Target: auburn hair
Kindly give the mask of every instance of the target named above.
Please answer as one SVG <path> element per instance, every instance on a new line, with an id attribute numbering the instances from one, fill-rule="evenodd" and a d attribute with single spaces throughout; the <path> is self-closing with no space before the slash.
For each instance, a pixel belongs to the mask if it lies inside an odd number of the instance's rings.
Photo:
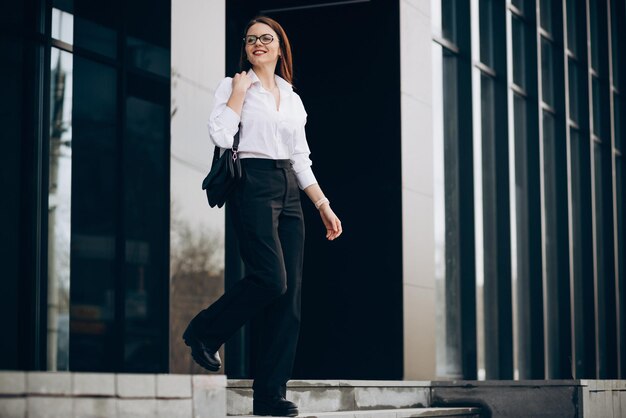
<path id="1" fill-rule="evenodd" d="M 243 37 L 239 65 L 240 71 L 248 71 L 252 68 L 252 64 L 248 61 L 245 48 L 246 48 L 246 43 L 245 38 L 249 28 L 256 23 L 262 23 L 271 27 L 276 33 L 279 39 L 279 47 L 281 52 L 281 56 L 278 61 L 275 72 L 285 80 L 293 85 L 293 67 L 291 47 L 289 40 L 282 26 L 275 20 L 267 16 L 257 15 L 248 22 L 243 32 Z"/>

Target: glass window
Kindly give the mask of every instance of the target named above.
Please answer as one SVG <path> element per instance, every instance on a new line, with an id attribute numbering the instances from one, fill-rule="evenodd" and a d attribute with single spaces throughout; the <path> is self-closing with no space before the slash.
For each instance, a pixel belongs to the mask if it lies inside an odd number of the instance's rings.
<path id="1" fill-rule="evenodd" d="M 610 205 L 610 201 L 605 201 L 607 190 L 604 190 L 603 172 L 604 170 L 603 164 L 602 145 L 594 141 L 593 149 L 594 165 L 594 177 L 595 194 L 594 198 L 595 204 L 595 219 L 597 272 L 598 284 L 603 283 L 605 278 L 605 250 L 604 221 L 605 223 L 604 214 L 606 205 Z"/>
<path id="2" fill-rule="evenodd" d="M 480 14 L 479 20 L 480 26 L 480 58 L 483 63 L 490 67 L 494 67 L 493 52 L 493 0 L 484 0 L 479 2 Z"/>
<path id="3" fill-rule="evenodd" d="M 116 58 L 117 52 L 117 40 L 118 42 L 117 28 L 120 24 L 118 13 L 115 7 L 112 7 L 109 1 L 103 0 L 75 0 L 76 4 L 76 19 L 75 23 L 76 41 L 76 46 L 112 58 Z"/>
<path id="4" fill-rule="evenodd" d="M 602 122 L 601 117 L 602 117 L 600 83 L 599 79 L 592 75 L 592 92 L 593 114 L 593 133 L 598 137 L 602 138 Z"/>
<path id="5" fill-rule="evenodd" d="M 72 54 L 55 48 L 51 48 L 50 89 L 50 133 L 49 156 L 48 223 L 48 347 L 47 370 L 69 370 L 69 316 L 70 262 L 71 203 L 72 167 L 72 91 L 73 58 Z"/>
<path id="6" fill-rule="evenodd" d="M 135 67 L 167 78 L 170 73 L 170 24 L 169 13 L 157 13 L 152 0 L 135 0 L 127 4 L 127 26 L 126 51 L 128 63 Z"/>
<path id="7" fill-rule="evenodd" d="M 456 44 L 456 14 L 457 4 L 456 0 L 442 0 L 441 3 L 442 25 L 442 34 L 444 38 Z"/>
<path id="8" fill-rule="evenodd" d="M 124 208 L 125 266 L 124 270 L 125 302 L 125 336 L 124 371 L 158 372 L 162 366 L 159 357 L 163 352 L 158 347 L 168 340 L 168 329 L 164 328 L 159 311 L 161 297 L 163 293 L 163 284 L 167 283 L 167 230 L 157 227 L 168 223 L 168 194 L 169 180 L 166 160 L 169 156 L 167 125 L 168 113 L 163 104 L 140 97 L 129 96 L 126 101 L 126 123 L 124 147 Z M 151 193 L 145 193 L 146 184 L 150 184 Z M 158 86 L 152 86 L 152 90 L 158 90 Z M 135 82 L 133 88 L 142 84 Z"/>
<path id="9" fill-rule="evenodd" d="M 540 21 L 541 27 L 549 33 L 553 32 L 552 31 L 552 0 L 540 0 Z"/>
<path id="10" fill-rule="evenodd" d="M 512 0 L 512 4 L 521 12 L 524 13 L 525 4 L 525 0 Z"/>
<path id="11" fill-rule="evenodd" d="M 567 17 L 567 36 L 568 48 L 575 56 L 578 55 L 578 33 L 577 29 L 578 25 L 577 21 L 578 15 L 576 0 L 565 2 Z"/>
<path id="12" fill-rule="evenodd" d="M 522 88 L 526 87 L 525 77 L 526 79 L 525 64 L 525 29 L 523 21 L 513 15 L 512 20 L 513 64 L 513 82 Z"/>
<path id="13" fill-rule="evenodd" d="M 590 35 L 591 60 L 592 66 L 596 71 L 599 71 L 599 61 L 598 22 L 598 9 L 597 0 L 589 0 L 589 13 Z"/>
<path id="14" fill-rule="evenodd" d="M 621 126 L 621 122 L 622 114 L 621 116 L 622 109 L 620 95 L 615 92 L 613 96 L 614 100 L 614 121 L 615 143 L 615 148 L 623 152 L 626 151 L 623 146 L 624 142 L 623 134 Z"/>
<path id="15" fill-rule="evenodd" d="M 73 130 L 72 152 L 73 156 L 71 256 L 71 275 L 70 346 L 72 371 L 107 371 L 116 370 L 118 366 L 115 348 L 118 336 L 115 324 L 116 298 L 116 281 L 120 274 L 117 261 L 119 217 L 118 200 L 119 192 L 117 134 L 117 69 L 76 56 L 74 58 L 74 103 L 79 104 L 73 107 Z"/>
<path id="16" fill-rule="evenodd" d="M 626 290 L 622 287 L 626 280 L 626 214 L 624 209 L 625 201 L 624 191 L 626 186 L 623 180 L 623 157 L 619 157 L 615 159 L 616 167 L 616 191 L 617 223 L 616 228 L 618 248 L 618 266 L 619 276 L 618 281 L 622 286 L 620 290 L 619 300 L 623 302 L 626 295 Z M 621 322 L 622 321 L 626 320 L 626 310 L 622 306 L 619 313 Z"/>
<path id="17" fill-rule="evenodd" d="M 73 44 L 73 36 L 74 32 L 73 28 L 74 24 L 74 18 L 72 14 L 53 8 L 52 11 L 52 30 L 51 35 L 53 39 L 57 39 L 71 45 Z"/>
<path id="18" fill-rule="evenodd" d="M 579 89 L 579 84 L 578 67 L 576 61 L 568 59 L 569 90 L 569 113 L 570 111 L 569 119 L 579 124 L 579 97 L 578 93 Z"/>
<path id="19" fill-rule="evenodd" d="M 541 38 L 541 54 L 542 62 L 541 60 L 542 76 L 542 100 L 547 104 L 554 107 L 554 97 L 553 66 L 553 56 L 552 45 L 548 40 Z"/>
<path id="20" fill-rule="evenodd" d="M 616 3 L 616 0 L 611 0 L 611 52 L 612 56 L 613 78 L 613 85 L 619 88 L 620 86 L 620 70 L 619 72 L 620 65 L 619 61 L 621 57 L 619 53 L 621 45 L 623 42 L 619 36 L 619 8 Z"/>

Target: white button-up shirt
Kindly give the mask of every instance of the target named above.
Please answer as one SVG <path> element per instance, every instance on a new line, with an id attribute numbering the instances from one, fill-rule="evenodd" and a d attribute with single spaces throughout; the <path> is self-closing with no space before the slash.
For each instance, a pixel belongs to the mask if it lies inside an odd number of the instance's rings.
<path id="1" fill-rule="evenodd" d="M 278 111 L 274 95 L 263 87 L 257 76 L 251 68 L 246 74 L 254 81 L 246 93 L 241 116 L 226 105 L 232 91 L 232 77 L 226 77 L 218 84 L 215 94 L 214 107 L 210 115 L 208 124 L 209 134 L 213 143 L 221 148 L 231 148 L 240 123 L 241 122 L 240 140 L 238 150 L 238 158 L 290 159 L 297 178 L 299 187 L 303 189 L 317 182 L 311 168 L 310 152 L 306 138 L 305 129 L 307 115 L 301 99 L 297 93 L 293 91 L 293 85 L 275 73 L 275 79 L 280 95 L 280 103 Z"/>

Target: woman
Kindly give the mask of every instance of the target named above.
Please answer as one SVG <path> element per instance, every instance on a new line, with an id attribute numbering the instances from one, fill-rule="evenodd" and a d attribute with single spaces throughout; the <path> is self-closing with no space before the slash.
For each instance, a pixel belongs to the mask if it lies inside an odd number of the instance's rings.
<path id="1" fill-rule="evenodd" d="M 240 252 L 248 273 L 214 303 L 193 318 L 183 336 L 186 344 L 191 347 L 193 359 L 207 370 L 216 371 L 221 367 L 218 348 L 247 321 L 257 314 L 262 326 L 253 389 L 253 411 L 254 415 L 294 416 L 298 414 L 297 405 L 285 399 L 286 385 L 291 373 L 299 334 L 302 266 L 304 243 L 304 228 L 299 189 L 303 190 L 319 211 L 328 240 L 334 240 L 342 234 L 341 224 L 319 186 L 311 169 L 310 153 L 305 134 L 306 112 L 298 94 L 294 92 L 291 82 L 293 77 L 291 47 L 283 28 L 272 18 L 259 16 L 249 22 L 244 33 L 240 62 L 241 72 L 223 79 L 216 88 L 214 108 L 209 119 L 209 134 L 214 144 L 222 148 L 232 148 L 234 136 L 240 128 L 239 156 L 245 177 L 226 203 L 240 244 Z"/>

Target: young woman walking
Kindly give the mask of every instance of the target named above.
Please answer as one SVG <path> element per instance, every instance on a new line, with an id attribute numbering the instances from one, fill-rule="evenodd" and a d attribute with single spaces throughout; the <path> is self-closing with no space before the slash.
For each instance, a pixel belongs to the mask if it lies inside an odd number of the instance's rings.
<path id="1" fill-rule="evenodd" d="M 334 240 L 342 234 L 341 222 L 332 210 L 311 169 L 310 153 L 305 134 L 306 112 L 301 99 L 292 86 L 293 73 L 291 47 L 285 32 L 279 23 L 269 17 L 258 16 L 246 24 L 241 50 L 240 65 L 241 72 L 222 80 L 216 88 L 214 107 L 208 122 L 210 138 L 217 147 L 230 148 L 239 128 L 240 141 L 238 151 L 245 177 L 226 203 L 236 232 L 247 274 L 210 306 L 193 317 L 183 336 L 186 344 L 191 347 L 193 359 L 207 370 L 216 371 L 222 366 L 217 349 L 253 316 L 262 319 L 261 339 L 258 349 L 253 386 L 253 415 L 294 416 L 298 414 L 297 405 L 285 399 L 286 385 L 292 370 L 299 332 L 302 270 L 305 233 L 299 188 L 303 190 L 319 211 L 328 240 Z"/>

